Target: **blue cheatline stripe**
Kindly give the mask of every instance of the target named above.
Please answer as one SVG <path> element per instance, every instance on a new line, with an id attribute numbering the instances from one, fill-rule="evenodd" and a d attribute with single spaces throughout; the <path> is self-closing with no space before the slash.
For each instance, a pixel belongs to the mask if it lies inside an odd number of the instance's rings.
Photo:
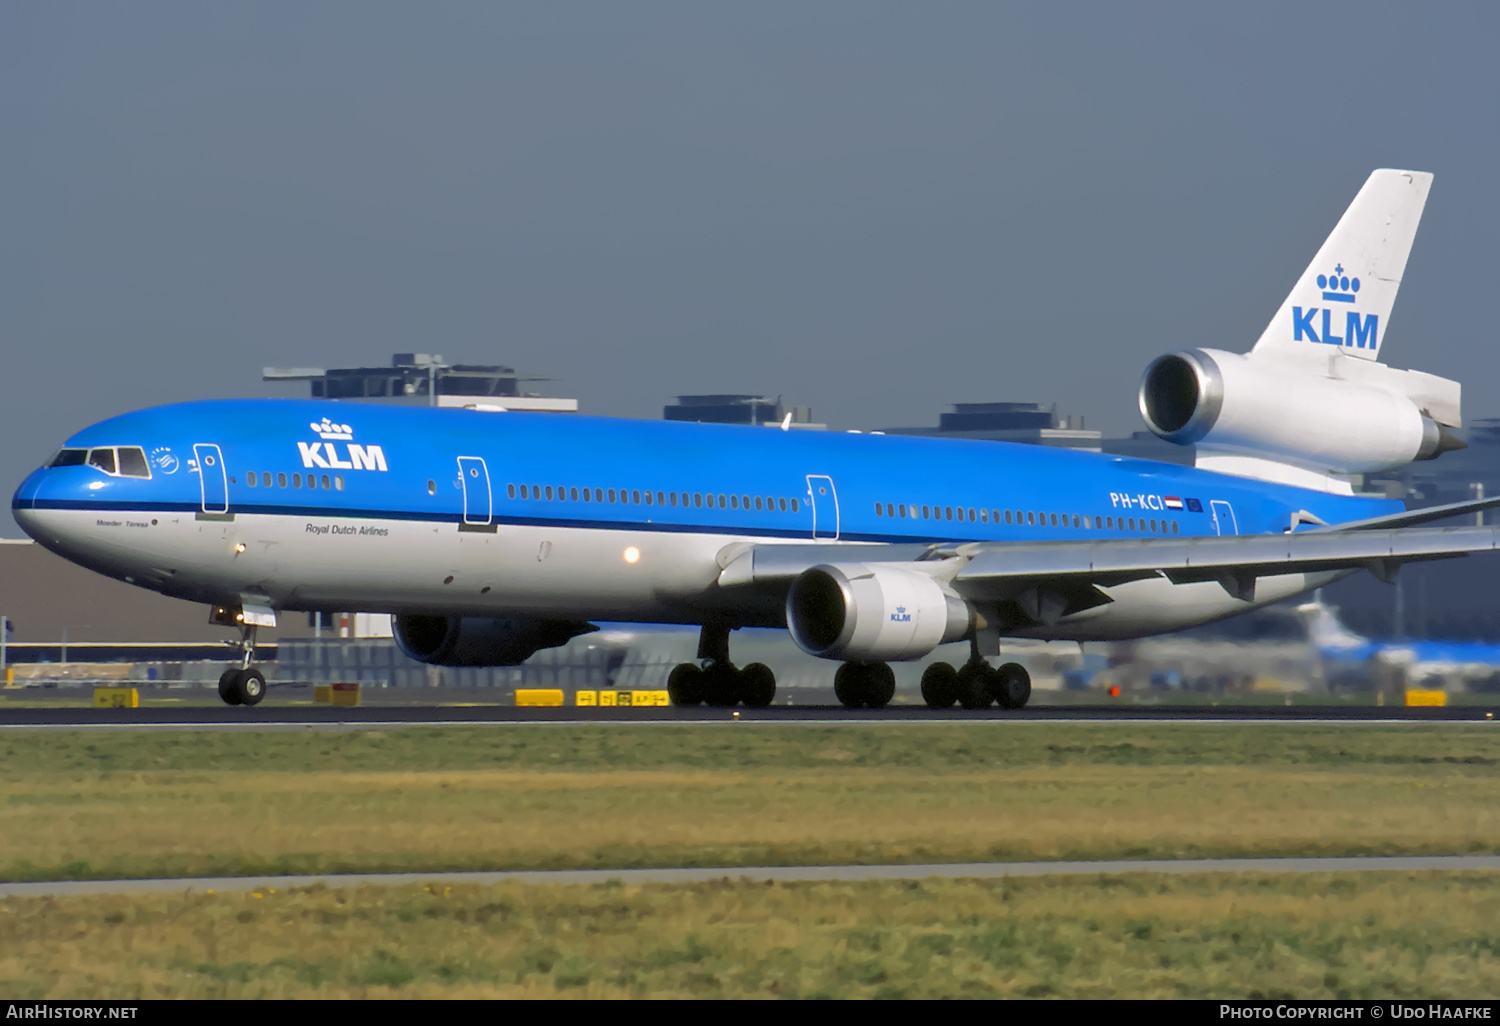
<path id="1" fill-rule="evenodd" d="M 490 523 L 502 526 L 568 528 L 586 530 L 616 530 L 671 534 L 733 534 L 779 541 L 858 542 L 924 544 L 961 544 L 977 541 L 1025 541 L 1013 536 L 983 538 L 928 534 L 919 535 L 866 532 L 840 534 L 840 538 L 812 538 L 810 528 L 788 530 L 728 524 L 679 524 L 645 521 L 593 520 L 557 518 L 495 516 Z M 397 520 L 407 522 L 457 525 L 464 522 L 462 512 L 436 513 L 392 510 L 280 506 L 250 506 L 232 503 L 229 512 L 233 514 L 360 520 Z M 202 510 L 198 504 L 158 503 L 129 506 L 102 505 L 79 500 L 49 500 L 35 501 L 24 508 L 79 511 L 122 516 L 173 513 L 196 514 Z M 1082 529 L 1077 529 L 1078 536 L 1086 536 Z M 1037 540 L 1058 540 L 1042 536 Z"/>

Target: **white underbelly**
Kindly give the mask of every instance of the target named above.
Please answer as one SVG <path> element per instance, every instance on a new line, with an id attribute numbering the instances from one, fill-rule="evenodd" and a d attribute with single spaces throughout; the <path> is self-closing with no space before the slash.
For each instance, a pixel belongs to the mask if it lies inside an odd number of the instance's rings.
<path id="1" fill-rule="evenodd" d="M 93 511 L 35 511 L 33 521 L 56 536 L 58 551 L 101 572 L 157 590 L 207 601 L 225 601 L 245 592 L 267 595 L 278 608 L 341 609 L 369 612 L 517 612 L 573 618 L 678 619 L 716 585 L 719 551 L 731 543 L 757 540 L 734 534 L 501 525 L 495 532 L 459 531 L 457 524 L 391 519 L 347 519 L 239 513 L 233 520 L 203 520 L 188 512 L 153 515 Z"/>

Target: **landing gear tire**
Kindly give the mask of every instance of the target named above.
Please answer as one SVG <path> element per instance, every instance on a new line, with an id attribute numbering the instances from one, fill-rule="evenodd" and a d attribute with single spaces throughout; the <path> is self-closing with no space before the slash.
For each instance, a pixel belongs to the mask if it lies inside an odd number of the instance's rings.
<path id="1" fill-rule="evenodd" d="M 683 663 L 675 667 L 668 676 L 667 687 L 670 700 L 674 706 L 696 706 L 703 703 L 705 695 L 705 673 L 697 664 Z"/>
<path id="2" fill-rule="evenodd" d="M 239 672 L 237 684 L 240 696 L 240 704 L 248 706 L 255 706 L 265 697 L 266 687 L 264 676 L 258 669 L 252 667 Z"/>
<path id="3" fill-rule="evenodd" d="M 1030 676 L 1024 667 L 1016 663 L 1005 663 L 994 672 L 990 682 L 991 691 L 995 699 L 1002 708 L 1015 710 L 1023 708 L 1029 700 L 1032 688 Z"/>
<path id="4" fill-rule="evenodd" d="M 958 698 L 958 673 L 950 663 L 939 662 L 931 665 L 924 672 L 921 679 L 921 693 L 924 701 L 929 708 L 936 709 L 950 708 Z"/>
<path id="5" fill-rule="evenodd" d="M 861 708 L 863 704 L 863 690 L 858 679 L 858 669 L 856 664 L 844 663 L 836 670 L 834 685 L 835 695 L 840 704 L 849 709 Z"/>
<path id="6" fill-rule="evenodd" d="M 993 700 L 990 689 L 990 682 L 994 673 L 988 665 L 982 662 L 970 662 L 957 672 L 956 689 L 956 697 L 961 707 L 967 710 L 978 710 L 987 708 Z"/>
<path id="7" fill-rule="evenodd" d="M 731 665 L 714 665 L 704 670 L 704 701 L 708 706 L 718 708 L 731 708 L 741 701 L 741 674 Z"/>
<path id="8" fill-rule="evenodd" d="M 765 664 L 752 663 L 742 669 L 739 673 L 740 678 L 739 689 L 741 697 L 745 705 L 750 708 L 764 708 L 770 706 L 775 697 L 776 683 L 774 672 Z"/>
<path id="9" fill-rule="evenodd" d="M 894 671 L 884 662 L 867 665 L 865 683 L 867 707 L 874 709 L 885 708 L 894 696 L 896 688 Z"/>
<path id="10" fill-rule="evenodd" d="M 225 703 L 232 706 L 242 704 L 238 689 L 237 680 L 240 670 L 236 668 L 231 668 L 221 675 L 219 683 L 219 695 Z"/>
<path id="11" fill-rule="evenodd" d="M 835 676 L 835 695 L 845 708 L 884 708 L 895 695 L 895 675 L 886 663 L 847 662 L 841 665 Z"/>
<path id="12" fill-rule="evenodd" d="M 261 671 L 253 667 L 243 669 L 233 668 L 222 674 L 219 684 L 220 697 L 229 705 L 255 706 L 265 697 L 266 687 L 265 679 Z"/>

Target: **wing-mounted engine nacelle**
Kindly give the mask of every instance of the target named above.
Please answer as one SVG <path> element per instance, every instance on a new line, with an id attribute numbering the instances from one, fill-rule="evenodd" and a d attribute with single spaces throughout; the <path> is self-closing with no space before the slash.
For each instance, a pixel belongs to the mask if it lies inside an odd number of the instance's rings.
<path id="1" fill-rule="evenodd" d="M 968 635 L 974 617 L 967 603 L 928 574 L 896 564 L 849 564 L 824 564 L 805 571 L 792 582 L 786 605 L 787 623 L 794 641 L 807 653 L 823 658 L 870 662 L 920 659 L 942 643 L 959 640 Z"/>
<path id="2" fill-rule="evenodd" d="M 1457 424 L 1456 384 L 1433 376 L 1345 357 L 1341 377 L 1329 375 L 1329 366 L 1258 358 L 1213 350 L 1195 349 L 1161 356 L 1146 368 L 1139 390 L 1139 409 L 1151 431 L 1166 440 L 1217 452 L 1275 460 L 1338 473 L 1358 473 L 1392 468 L 1465 446 L 1427 411 L 1443 408 L 1446 422 Z"/>
<path id="3" fill-rule="evenodd" d="M 597 630 L 596 626 L 585 622 L 430 614 L 400 614 L 392 618 L 394 639 L 402 652 L 414 660 L 427 664 L 445 666 L 513 666 L 519 664 L 539 650 L 563 645 L 576 636 Z"/>

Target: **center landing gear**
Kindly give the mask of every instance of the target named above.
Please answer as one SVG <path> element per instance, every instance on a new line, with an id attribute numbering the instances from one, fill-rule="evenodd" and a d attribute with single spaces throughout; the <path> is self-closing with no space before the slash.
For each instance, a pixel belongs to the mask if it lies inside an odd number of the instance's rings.
<path id="1" fill-rule="evenodd" d="M 242 623 L 239 627 L 241 634 L 240 646 L 242 650 L 241 665 L 226 670 L 219 680 L 219 695 L 226 704 L 252 706 L 257 704 L 265 697 L 266 685 L 263 673 L 252 665 L 256 641 L 256 626 Z"/>
<path id="2" fill-rule="evenodd" d="M 928 667 L 922 676 L 921 689 L 924 701 L 930 709 L 947 709 L 956 703 L 968 711 L 988 708 L 993 702 L 1005 709 L 1019 709 L 1025 706 L 1031 696 L 1031 682 L 1029 674 L 1019 663 L 1007 663 L 993 669 L 981 658 L 975 657 L 957 671 L 949 663 L 936 663 Z"/>
<path id="3" fill-rule="evenodd" d="M 709 624 L 703 626 L 700 636 L 698 655 L 702 663 L 683 663 L 675 667 L 668 678 L 667 689 L 673 706 L 695 706 L 701 704 L 719 708 L 731 708 L 741 703 L 750 708 L 765 708 L 773 702 L 776 689 L 776 680 L 773 671 L 763 663 L 753 663 L 743 668 L 736 668 L 728 657 L 728 626 Z"/>
<path id="4" fill-rule="evenodd" d="M 844 662 L 835 673 L 835 695 L 845 708 L 866 708 L 877 709 L 886 707 L 894 696 L 896 688 L 895 675 L 889 665 L 883 662 Z"/>

